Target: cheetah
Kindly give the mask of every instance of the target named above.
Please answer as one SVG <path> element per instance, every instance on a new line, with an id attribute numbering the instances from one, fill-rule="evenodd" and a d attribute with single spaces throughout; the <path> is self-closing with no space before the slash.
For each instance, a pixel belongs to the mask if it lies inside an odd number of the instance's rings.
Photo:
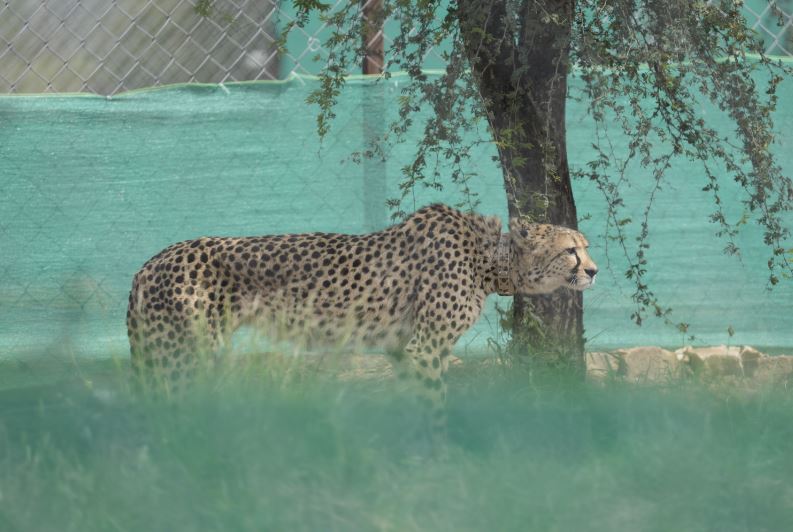
<path id="1" fill-rule="evenodd" d="M 245 324 L 266 328 L 266 335 L 286 330 L 302 330 L 311 344 L 344 342 L 348 346 L 376 346 L 390 354 L 398 374 L 413 377 L 435 404 L 444 402 L 446 389 L 443 377 L 454 342 L 478 319 L 488 294 L 545 294 L 562 287 L 581 291 L 593 285 L 598 269 L 587 253 L 588 242 L 580 232 L 559 226 L 530 223 L 516 217 L 509 222 L 509 232 L 502 234 L 500 218 L 462 212 L 439 203 L 418 210 L 402 222 L 372 234 L 313 233 L 250 237 L 204 237 L 171 245 L 149 260 L 134 277 L 127 316 L 133 370 L 139 374 L 156 373 L 177 387 L 189 379 L 199 360 L 197 351 L 216 353 L 228 343 L 234 330 Z"/>

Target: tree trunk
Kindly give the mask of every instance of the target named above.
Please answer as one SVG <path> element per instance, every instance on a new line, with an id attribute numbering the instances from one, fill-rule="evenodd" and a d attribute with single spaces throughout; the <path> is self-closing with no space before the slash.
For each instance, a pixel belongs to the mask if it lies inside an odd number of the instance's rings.
<path id="1" fill-rule="evenodd" d="M 571 187 L 566 148 L 565 113 L 572 19 L 575 6 L 575 0 L 526 0 L 519 13 L 508 12 L 506 1 L 479 2 L 475 0 L 461 0 L 458 4 L 458 18 L 465 48 L 479 87 L 498 148 L 504 176 L 510 217 L 529 216 L 533 221 L 557 224 L 577 229 L 577 215 Z M 547 361 L 580 369 L 583 361 L 583 322 L 581 293 L 561 288 L 551 295 L 530 297 L 515 296 L 513 306 L 513 346 L 524 352 L 545 356 Z"/>

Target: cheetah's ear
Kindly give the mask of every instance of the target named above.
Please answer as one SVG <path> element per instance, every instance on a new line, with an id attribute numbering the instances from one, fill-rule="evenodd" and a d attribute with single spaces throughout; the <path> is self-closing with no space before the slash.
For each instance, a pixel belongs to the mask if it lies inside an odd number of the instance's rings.
<path id="1" fill-rule="evenodd" d="M 482 218 L 483 226 L 477 229 L 483 232 L 483 238 L 482 243 L 487 250 L 494 248 L 498 243 L 501 233 L 502 224 L 500 218 L 496 216 L 486 216 Z"/>
<path id="2" fill-rule="evenodd" d="M 531 240 L 537 233 L 540 228 L 540 225 L 528 221 L 524 218 L 510 218 L 509 225 L 510 233 L 517 238 L 523 240 Z"/>
<path id="3" fill-rule="evenodd" d="M 501 219 L 497 216 L 488 216 L 484 218 L 484 222 L 486 231 L 489 235 L 491 233 L 496 235 L 496 237 L 500 236 L 502 224 Z"/>
<path id="4" fill-rule="evenodd" d="M 512 240 L 517 246 L 514 248 L 517 253 L 524 252 L 533 253 L 537 248 L 538 237 L 540 233 L 540 224 L 531 223 L 525 219 L 519 218 L 514 218 L 509 221 L 510 232 Z"/>

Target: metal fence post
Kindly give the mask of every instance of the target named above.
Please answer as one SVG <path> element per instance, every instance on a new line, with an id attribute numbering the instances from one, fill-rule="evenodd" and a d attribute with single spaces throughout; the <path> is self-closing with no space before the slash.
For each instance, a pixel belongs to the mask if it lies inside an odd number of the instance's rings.
<path id="1" fill-rule="evenodd" d="M 367 231 L 377 231 L 387 226 L 386 203 L 386 163 L 382 154 L 374 151 L 371 156 L 363 158 L 363 185 L 364 225 Z M 363 59 L 362 72 L 366 75 L 382 75 L 384 67 L 384 45 L 382 0 L 361 0 L 364 20 L 363 44 L 367 53 Z M 381 80 L 364 83 L 362 87 L 363 132 L 363 142 L 366 150 L 370 151 L 373 145 L 381 139 L 385 129 L 385 108 L 384 95 L 385 83 Z"/>

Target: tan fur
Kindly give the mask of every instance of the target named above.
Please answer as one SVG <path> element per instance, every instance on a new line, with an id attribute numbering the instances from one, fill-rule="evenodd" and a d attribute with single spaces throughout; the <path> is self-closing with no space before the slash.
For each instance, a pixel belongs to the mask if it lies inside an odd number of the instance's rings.
<path id="1" fill-rule="evenodd" d="M 209 237 L 174 244 L 149 260 L 134 277 L 127 317 L 133 367 L 140 374 L 158 373 L 176 384 L 188 378 L 196 365 L 196 351 L 217 352 L 241 324 L 252 323 L 275 335 L 287 329 L 305 332 L 310 343 L 343 343 L 381 347 L 391 354 L 399 372 L 419 379 L 435 401 L 442 401 L 445 391 L 443 377 L 454 342 L 478 319 L 487 295 L 494 292 L 496 266 L 494 254 L 502 230 L 499 218 L 464 213 L 443 205 L 431 205 L 416 212 L 404 222 L 372 234 L 358 235 L 316 233 L 239 238 Z M 587 242 L 581 233 L 565 228 L 511 220 L 509 234 L 512 263 L 508 266 L 515 292 L 535 294 L 546 293 L 563 286 L 582 290 L 592 285 L 597 270 L 586 251 Z"/>

